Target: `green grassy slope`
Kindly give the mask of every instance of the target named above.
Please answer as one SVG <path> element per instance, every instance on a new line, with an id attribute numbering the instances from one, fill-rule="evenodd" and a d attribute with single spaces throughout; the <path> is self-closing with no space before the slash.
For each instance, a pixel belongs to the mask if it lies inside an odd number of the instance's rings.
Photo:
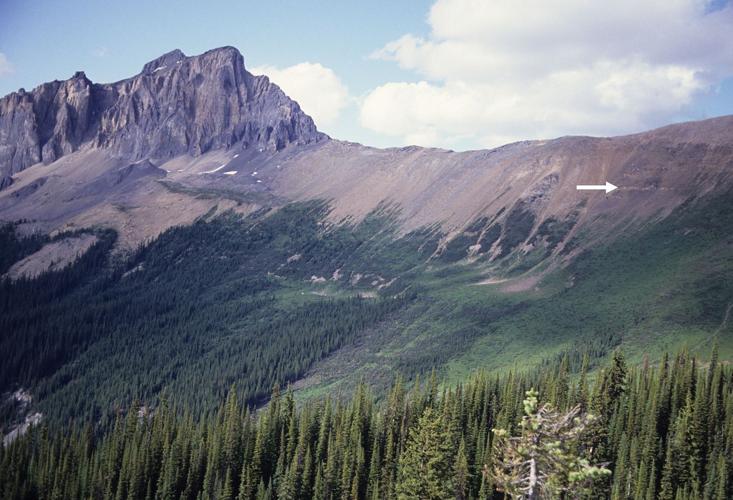
<path id="1" fill-rule="evenodd" d="M 385 329 L 380 342 L 351 350 L 338 362 L 361 366 L 346 382 L 334 361 L 317 371 L 303 384 L 306 395 L 318 394 L 323 387 L 333 390 L 344 385 L 352 386 L 358 378 L 382 380 L 390 373 L 424 371 L 433 366 L 443 367 L 449 380 L 460 381 L 478 367 L 494 370 L 531 366 L 567 353 L 578 363 L 586 351 L 597 366 L 615 346 L 622 345 L 632 361 L 640 361 L 646 354 L 654 361 L 665 351 L 672 351 L 684 346 L 695 352 L 708 352 L 713 337 L 719 337 L 723 359 L 733 359 L 733 235 L 733 197 L 726 195 L 685 205 L 659 223 L 617 237 L 610 245 L 586 250 L 568 266 L 544 275 L 542 280 L 528 290 L 519 292 L 508 291 L 507 284 L 533 277 L 533 272 L 493 284 L 480 284 L 485 278 L 481 265 L 459 264 L 428 269 L 415 279 L 420 291 L 419 298 L 406 310 L 400 321 Z M 360 356 L 363 363 L 353 361 Z"/>
<path id="2" fill-rule="evenodd" d="M 719 336 L 722 359 L 733 359 L 733 320 L 725 319 L 733 306 L 733 195 L 686 203 L 666 219 L 619 236 L 610 244 L 585 250 L 568 265 L 538 276 L 539 270 L 547 268 L 538 251 L 523 259 L 515 252 L 499 262 L 463 260 L 476 235 L 457 239 L 440 258 L 432 258 L 441 235 L 432 228 L 398 237 L 394 207 L 382 207 L 359 224 L 326 224 L 327 206 L 322 203 L 296 204 L 242 218 L 230 214 L 169 231 L 124 259 L 109 257 L 114 237 L 108 233 L 88 256 L 66 270 L 34 280 L 0 284 L 0 346 L 5 355 L 0 374 L 0 392 L 23 385 L 39 398 L 39 408 L 54 421 L 87 414 L 103 419 L 136 397 L 152 404 L 163 390 L 171 392 L 199 413 L 212 409 L 234 381 L 244 401 L 261 402 L 274 383 L 295 383 L 300 398 L 348 391 L 361 379 L 378 389 L 389 386 L 398 371 L 409 379 L 437 367 L 450 380 L 461 380 L 478 367 L 495 370 L 536 365 L 566 353 L 577 363 L 586 352 L 597 365 L 616 345 L 622 345 L 632 361 L 686 345 L 706 353 L 712 337 Z M 40 243 L 7 245 L 13 256 L 25 255 Z M 509 284 L 536 278 L 537 282 L 517 292 Z M 509 281 L 481 283 L 496 275 Z M 529 258 L 542 262 L 527 272 Z M 557 234 L 549 222 L 542 231 Z M 490 225 L 491 221 L 477 221 L 476 227 Z"/>

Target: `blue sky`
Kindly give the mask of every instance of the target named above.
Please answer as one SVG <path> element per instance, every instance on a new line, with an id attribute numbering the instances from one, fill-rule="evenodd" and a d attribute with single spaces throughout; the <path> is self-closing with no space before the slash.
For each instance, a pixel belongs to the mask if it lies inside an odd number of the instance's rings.
<path id="1" fill-rule="evenodd" d="M 0 95 L 48 81 L 67 78 L 81 69 L 95 82 L 115 81 L 139 72 L 144 63 L 176 47 L 191 55 L 222 45 L 234 45 L 244 54 L 246 67 L 269 74 L 273 80 L 296 97 L 324 131 L 336 137 L 381 146 L 415 143 L 461 149 L 493 146 L 512 140 L 574 134 L 606 135 L 632 132 L 674 121 L 733 114 L 733 37 L 732 10 L 728 2 L 718 1 L 699 7 L 700 1 L 621 0 L 598 14 L 588 11 L 581 0 L 529 0 L 517 9 L 516 2 L 465 0 L 341 2 L 321 1 L 122 2 L 1 0 L 0 11 Z"/>

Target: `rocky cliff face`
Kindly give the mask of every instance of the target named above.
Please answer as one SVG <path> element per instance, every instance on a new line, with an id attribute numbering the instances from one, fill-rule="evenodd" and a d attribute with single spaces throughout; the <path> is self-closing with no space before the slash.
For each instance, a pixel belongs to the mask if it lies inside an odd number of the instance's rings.
<path id="1" fill-rule="evenodd" d="M 30 92 L 21 90 L 0 99 L 0 178 L 14 174 L 38 162 L 50 163 L 85 146 L 105 149 L 114 155 L 131 160 L 146 158 L 164 160 L 185 153 L 197 156 L 211 150 L 241 143 L 243 147 L 279 151 L 291 144 L 308 144 L 326 139 L 325 135 L 317 131 L 315 124 L 302 110 L 265 76 L 255 76 L 246 71 L 242 55 L 234 47 L 223 47 L 189 58 L 177 49 L 146 64 L 141 73 L 129 79 L 109 84 L 94 84 L 80 71 L 70 79 L 43 84 Z"/>

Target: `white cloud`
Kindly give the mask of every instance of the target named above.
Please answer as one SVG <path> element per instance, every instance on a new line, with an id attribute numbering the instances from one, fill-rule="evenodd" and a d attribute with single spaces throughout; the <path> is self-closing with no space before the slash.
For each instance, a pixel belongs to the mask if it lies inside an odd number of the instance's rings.
<path id="1" fill-rule="evenodd" d="M 317 63 L 305 62 L 281 69 L 273 66 L 262 66 L 250 69 L 254 74 L 265 74 L 289 96 L 298 102 L 303 110 L 312 117 L 318 126 L 327 126 L 333 124 L 350 101 L 349 93 L 347 88 L 332 70 Z"/>
<path id="2" fill-rule="evenodd" d="M 722 79 L 733 74 L 733 6 L 711 11 L 707 0 L 618 0 L 614 2 L 589 2 L 585 0 L 437 0 L 428 17 L 432 32 L 426 39 L 407 34 L 372 54 L 373 58 L 392 61 L 426 79 L 417 83 L 391 82 L 376 88 L 363 99 L 360 122 L 371 130 L 398 138 L 401 142 L 446 146 L 468 143 L 475 146 L 495 146 L 504 141 L 572 134 L 616 134 L 655 126 L 678 115 L 701 92 L 709 90 Z"/>
<path id="3" fill-rule="evenodd" d="M 0 77 L 12 74 L 15 71 L 12 65 L 5 55 L 4 53 L 0 52 Z"/>

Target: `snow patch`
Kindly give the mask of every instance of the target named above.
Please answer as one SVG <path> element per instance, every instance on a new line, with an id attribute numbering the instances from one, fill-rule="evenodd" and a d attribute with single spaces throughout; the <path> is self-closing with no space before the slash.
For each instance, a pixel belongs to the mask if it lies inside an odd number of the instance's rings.
<path id="1" fill-rule="evenodd" d="M 153 71 L 153 73 L 155 73 L 166 68 L 165 64 L 164 66 L 160 66 L 155 68 Z"/>
<path id="2" fill-rule="evenodd" d="M 226 167 L 227 164 L 225 163 L 218 167 L 218 168 L 208 171 L 201 172 L 200 175 L 205 174 L 210 174 L 215 173 L 222 169 Z"/>
<path id="3" fill-rule="evenodd" d="M 223 173 L 225 175 L 234 175 L 238 172 L 236 171 L 228 171 Z"/>

